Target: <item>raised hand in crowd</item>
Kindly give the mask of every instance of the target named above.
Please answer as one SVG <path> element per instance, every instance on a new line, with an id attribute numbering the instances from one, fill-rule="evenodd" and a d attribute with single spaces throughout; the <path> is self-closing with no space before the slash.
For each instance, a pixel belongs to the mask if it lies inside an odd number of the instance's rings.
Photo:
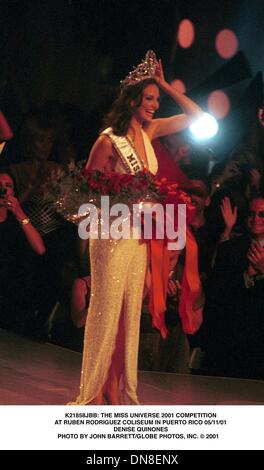
<path id="1" fill-rule="evenodd" d="M 33 250 L 37 253 L 41 255 L 45 253 L 45 248 L 44 243 L 41 236 L 32 224 L 30 220 L 25 213 L 22 208 L 18 200 L 14 194 L 14 183 L 11 177 L 8 173 L 2 172 L 4 173 L 0 173 L 0 186 L 1 190 L 0 201 L 0 210 L 2 207 L 2 219 L 0 222 L 4 223 L 6 219 L 8 211 L 13 214 L 13 215 L 20 225 L 25 235 L 28 242 Z"/>
<path id="2" fill-rule="evenodd" d="M 261 245 L 257 243 L 252 243 L 254 244 L 251 244 L 250 248 L 247 254 L 247 257 L 250 263 L 249 268 L 249 270 L 248 270 L 250 274 L 264 274 L 264 249 Z"/>
<path id="3" fill-rule="evenodd" d="M 232 208 L 230 200 L 228 197 L 224 197 L 222 200 L 220 208 L 224 221 L 225 225 L 225 229 L 221 236 L 221 241 L 224 241 L 228 239 L 237 220 L 237 207 Z"/>

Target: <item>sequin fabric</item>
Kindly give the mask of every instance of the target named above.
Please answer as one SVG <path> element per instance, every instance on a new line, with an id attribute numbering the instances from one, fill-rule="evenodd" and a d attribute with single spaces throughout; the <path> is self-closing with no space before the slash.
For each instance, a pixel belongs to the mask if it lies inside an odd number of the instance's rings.
<path id="1" fill-rule="evenodd" d="M 81 376 L 80 392 L 75 404 L 85 404 L 90 402 L 99 392 L 106 381 L 118 334 L 125 334 L 124 349 L 124 361 L 122 383 L 123 381 L 123 395 L 125 403 L 138 404 L 137 393 L 137 370 L 139 330 L 143 290 L 146 270 L 147 252 L 146 244 L 137 239 L 123 240 L 90 240 L 90 255 L 92 279 L 90 303 L 85 330 L 83 358 Z M 123 316 L 124 331 L 118 331 L 121 312 Z"/>
<path id="2" fill-rule="evenodd" d="M 141 310 L 144 284 L 147 265 L 147 244 L 135 238 L 130 239 L 110 240 L 90 239 L 91 289 L 90 302 L 85 329 L 80 388 L 80 392 L 76 400 L 67 404 L 74 405 L 85 405 L 92 401 L 98 394 L 106 382 L 112 359 L 117 344 L 122 344 L 122 349 L 118 346 L 118 351 L 122 365 L 122 402 L 126 404 L 139 404 L 137 394 L 137 371 L 139 336 Z M 150 142 L 144 138 L 149 167 L 155 171 L 157 167 L 156 158 Z M 120 165 L 117 171 L 124 173 L 128 171 Z"/>

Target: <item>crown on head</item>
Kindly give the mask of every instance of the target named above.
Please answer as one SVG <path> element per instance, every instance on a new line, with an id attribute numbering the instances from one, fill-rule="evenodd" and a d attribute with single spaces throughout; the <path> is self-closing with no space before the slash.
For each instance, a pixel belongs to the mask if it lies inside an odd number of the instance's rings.
<path id="1" fill-rule="evenodd" d="M 146 54 L 145 59 L 139 64 L 135 67 L 133 69 L 125 78 L 121 83 L 121 88 L 123 89 L 130 85 L 134 85 L 146 79 L 150 78 L 154 78 L 156 71 L 159 67 L 159 63 L 156 56 L 155 51 L 149 50 Z"/>

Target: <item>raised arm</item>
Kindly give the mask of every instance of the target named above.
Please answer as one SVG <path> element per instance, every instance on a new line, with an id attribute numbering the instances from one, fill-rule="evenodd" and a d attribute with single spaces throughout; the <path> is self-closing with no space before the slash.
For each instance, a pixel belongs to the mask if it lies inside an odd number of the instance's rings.
<path id="1" fill-rule="evenodd" d="M 158 62 L 160 66 L 155 78 L 160 88 L 167 94 L 180 106 L 184 113 L 167 118 L 154 119 L 148 126 L 148 132 L 152 139 L 162 136 L 172 134 L 176 132 L 180 132 L 191 124 L 193 120 L 201 116 L 203 112 L 201 108 L 192 100 L 182 93 L 176 90 L 165 80 L 161 61 Z"/>
<path id="2" fill-rule="evenodd" d="M 235 226 L 237 219 L 237 207 L 232 208 L 230 200 L 228 197 L 224 197 L 221 202 L 221 206 L 220 207 L 223 219 L 225 224 L 225 228 L 222 234 L 221 233 L 220 241 L 222 242 L 228 240 L 229 240 L 231 232 L 232 232 L 234 226 Z"/>
<path id="3" fill-rule="evenodd" d="M 28 242 L 31 247 L 37 254 L 41 255 L 45 254 L 46 249 L 42 238 L 38 231 L 35 228 L 21 207 L 18 199 L 13 196 L 8 196 L 7 201 L 7 209 L 12 212 L 14 216 L 17 220 L 21 227 Z"/>

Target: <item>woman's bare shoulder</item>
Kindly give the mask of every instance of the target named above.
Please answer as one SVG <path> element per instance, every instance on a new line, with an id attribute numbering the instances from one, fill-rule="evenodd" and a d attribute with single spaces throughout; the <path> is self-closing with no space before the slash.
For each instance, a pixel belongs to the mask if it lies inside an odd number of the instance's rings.
<path id="1" fill-rule="evenodd" d="M 113 162 L 116 158 L 116 153 L 113 146 L 111 139 L 106 135 L 101 134 L 95 142 L 91 150 L 86 168 L 91 169 L 102 169 L 110 171 L 113 164 Z"/>
<path id="2" fill-rule="evenodd" d="M 102 150 L 112 150 L 112 144 L 111 140 L 109 136 L 105 134 L 100 134 L 93 146 L 91 152 L 99 149 Z"/>

